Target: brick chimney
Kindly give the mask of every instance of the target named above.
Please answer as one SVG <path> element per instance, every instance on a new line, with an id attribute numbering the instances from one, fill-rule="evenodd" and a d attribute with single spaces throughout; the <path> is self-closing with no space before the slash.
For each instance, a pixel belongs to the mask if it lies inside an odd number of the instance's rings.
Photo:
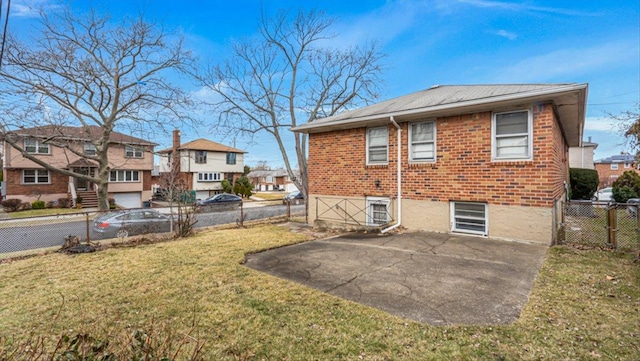
<path id="1" fill-rule="evenodd" d="M 172 166 L 173 170 L 179 172 L 180 168 L 180 156 L 179 152 L 180 142 L 180 131 L 176 128 L 173 132 L 172 157 Z"/>

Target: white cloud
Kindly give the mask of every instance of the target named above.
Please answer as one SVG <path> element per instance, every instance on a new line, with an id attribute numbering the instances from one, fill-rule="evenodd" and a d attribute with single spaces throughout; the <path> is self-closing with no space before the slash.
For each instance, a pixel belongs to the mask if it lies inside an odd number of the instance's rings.
<path id="1" fill-rule="evenodd" d="M 459 3 L 470 5 L 477 7 L 520 12 L 524 11 L 531 12 L 549 13 L 552 14 L 574 16 L 595 16 L 599 14 L 591 13 L 569 9 L 556 8 L 537 6 L 526 3 L 517 3 L 497 1 L 481 0 L 458 0 Z"/>
<path id="2" fill-rule="evenodd" d="M 599 69 L 610 68 L 633 60 L 634 56 L 622 56 L 622 54 L 629 54 L 630 49 L 638 46 L 631 42 L 619 41 L 601 44 L 588 48 L 568 48 L 557 50 L 523 59 L 514 64 L 501 69 L 495 78 L 500 82 L 533 82 L 556 81 L 563 78 L 574 78 L 578 75 L 585 74 Z"/>
<path id="3" fill-rule="evenodd" d="M 513 40 L 517 38 L 517 34 L 513 32 L 511 32 L 504 30 L 499 30 L 495 32 L 494 33 L 494 34 L 499 36 L 504 37 L 510 40 Z"/>
<path id="4" fill-rule="evenodd" d="M 38 17 L 41 10 L 45 11 L 60 8 L 60 5 L 54 0 L 18 0 L 11 3 L 11 16 L 23 18 L 33 18 Z"/>
<path id="5" fill-rule="evenodd" d="M 588 131 L 616 132 L 617 130 L 614 119 L 603 117 L 586 117 L 585 124 L 585 130 Z"/>

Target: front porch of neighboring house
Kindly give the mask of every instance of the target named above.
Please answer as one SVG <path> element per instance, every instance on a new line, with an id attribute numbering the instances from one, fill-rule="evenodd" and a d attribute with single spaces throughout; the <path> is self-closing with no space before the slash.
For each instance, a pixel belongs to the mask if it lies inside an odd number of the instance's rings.
<path id="1" fill-rule="evenodd" d="M 74 207 L 80 203 L 82 208 L 93 208 L 98 207 L 97 187 L 93 182 L 77 177 L 69 177 L 69 184 L 68 189 L 70 198 Z M 95 174 L 97 167 L 93 164 L 83 159 L 81 159 L 69 165 L 69 170 L 75 173 L 85 175 L 91 175 Z M 81 199 L 81 203 L 77 201 Z"/>

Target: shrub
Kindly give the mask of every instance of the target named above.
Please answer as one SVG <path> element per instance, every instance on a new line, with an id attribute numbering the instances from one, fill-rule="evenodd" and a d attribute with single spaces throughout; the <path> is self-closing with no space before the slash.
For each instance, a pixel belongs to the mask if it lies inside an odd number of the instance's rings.
<path id="1" fill-rule="evenodd" d="M 19 210 L 30 210 L 32 206 L 31 203 L 27 202 L 21 202 L 19 208 Z"/>
<path id="2" fill-rule="evenodd" d="M 613 184 L 613 197 L 616 202 L 622 203 L 626 203 L 628 199 L 633 198 L 638 198 L 640 195 L 640 175 L 631 169 L 630 171 L 625 171 Z"/>
<path id="3" fill-rule="evenodd" d="M 8 212 L 14 212 L 20 210 L 20 206 L 22 202 L 20 199 L 7 199 L 3 201 L 2 202 L 2 207 Z"/>
<path id="4" fill-rule="evenodd" d="M 221 185 L 225 193 L 231 193 L 232 189 L 232 186 L 229 180 L 225 179 L 223 181 L 222 179 Z"/>
<path id="5" fill-rule="evenodd" d="M 54 201 L 48 201 L 46 204 L 46 208 L 55 208 L 57 207 L 57 203 Z"/>
<path id="6" fill-rule="evenodd" d="M 36 200 L 31 203 L 31 208 L 34 209 L 45 209 L 46 205 L 46 204 L 44 201 L 40 200 Z"/>
<path id="7" fill-rule="evenodd" d="M 572 200 L 590 200 L 596 192 L 599 182 L 597 170 L 576 168 L 570 168 L 570 195 Z"/>
<path id="8" fill-rule="evenodd" d="M 108 198 L 109 208 L 110 209 L 116 209 L 116 202 L 114 198 Z"/>
<path id="9" fill-rule="evenodd" d="M 71 204 L 69 198 L 64 197 L 66 198 L 59 198 L 58 201 L 58 206 L 61 208 L 69 208 Z"/>

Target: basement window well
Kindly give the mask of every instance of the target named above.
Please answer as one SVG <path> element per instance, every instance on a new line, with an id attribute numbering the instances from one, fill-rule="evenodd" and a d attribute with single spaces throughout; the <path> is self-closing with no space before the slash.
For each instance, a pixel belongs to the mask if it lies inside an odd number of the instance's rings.
<path id="1" fill-rule="evenodd" d="M 488 232 L 488 218 L 487 205 L 483 203 L 459 202 L 451 202 L 451 230 L 454 232 L 475 234 L 487 236 Z"/>

